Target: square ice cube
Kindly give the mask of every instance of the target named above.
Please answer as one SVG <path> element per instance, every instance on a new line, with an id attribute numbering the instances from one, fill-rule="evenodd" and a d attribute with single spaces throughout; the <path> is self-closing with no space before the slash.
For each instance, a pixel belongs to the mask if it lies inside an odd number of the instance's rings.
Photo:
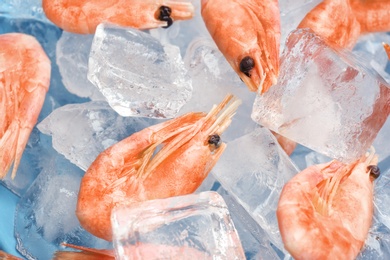
<path id="1" fill-rule="evenodd" d="M 170 44 L 163 45 L 148 33 L 131 28 L 127 28 L 106 24 L 100 24 L 97 28 L 94 38 L 89 59 L 88 79 L 100 89 L 112 108 L 122 116 L 139 116 L 157 118 L 172 118 L 192 95 L 192 84 L 182 61 L 179 48 Z"/>
<path id="2" fill-rule="evenodd" d="M 256 97 L 252 113 L 252 119 L 258 123 L 286 137 L 325 155 L 345 162 L 349 162 L 362 156 L 372 144 L 374 139 L 384 123 L 390 112 L 390 90 L 384 80 L 374 71 L 366 67 L 354 57 L 352 53 L 342 50 L 336 50 L 329 47 L 316 35 L 310 29 L 299 29 L 291 33 L 287 42 L 286 47 L 281 59 L 280 73 L 278 81 L 268 92 L 261 96 Z"/>
<path id="3" fill-rule="evenodd" d="M 164 199 L 153 200 L 115 208 L 112 213 L 111 218 L 114 237 L 113 241 L 117 259 L 225 259 L 245 259 L 244 251 L 226 205 L 222 197 L 216 192 L 209 191 L 197 194 L 181 196 Z"/>

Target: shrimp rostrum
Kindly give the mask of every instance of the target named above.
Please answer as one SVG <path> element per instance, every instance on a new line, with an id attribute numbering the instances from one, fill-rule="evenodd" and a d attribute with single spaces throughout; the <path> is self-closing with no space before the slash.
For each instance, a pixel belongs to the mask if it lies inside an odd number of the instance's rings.
<path id="1" fill-rule="evenodd" d="M 377 157 L 372 149 L 371 153 L 348 165 L 335 160 L 330 163 L 310 166 L 292 178 L 283 188 L 277 208 L 277 218 L 284 246 L 295 259 L 355 259 L 363 246 L 372 222 L 373 214 L 373 182 L 379 175 L 379 169 L 377 165 Z"/>
<path id="2" fill-rule="evenodd" d="M 95 32 L 97 26 L 103 22 L 140 29 L 149 29 L 161 27 L 168 27 L 176 20 L 184 20 L 191 19 L 194 14 L 194 8 L 192 4 L 184 0 L 91 0 L 43 0 L 42 5 L 46 16 L 56 25 L 66 31 L 83 34 L 91 34 Z"/>
<path id="3" fill-rule="evenodd" d="M 188 113 L 179 117 L 144 129 L 110 147 L 99 155 L 86 172 L 81 182 L 76 214 L 82 226 L 95 236 L 108 240 L 112 239 L 110 216 L 114 206 L 148 200 L 189 194 L 195 191 L 206 177 L 221 155 L 227 145 L 221 141 L 220 136 L 230 124 L 232 118 L 241 101 L 234 99 L 232 95 L 228 95 L 218 106 L 214 106 L 208 114 L 202 113 Z"/>
<path id="4" fill-rule="evenodd" d="M 1 117 L 0 124 L 0 179 L 5 177 L 13 163 L 12 178 L 15 177 L 22 155 L 29 138 L 31 132 L 36 123 L 44 102 L 50 83 L 51 64 L 49 59 L 37 40 L 31 36 L 19 33 L 0 34 L 0 113 Z"/>

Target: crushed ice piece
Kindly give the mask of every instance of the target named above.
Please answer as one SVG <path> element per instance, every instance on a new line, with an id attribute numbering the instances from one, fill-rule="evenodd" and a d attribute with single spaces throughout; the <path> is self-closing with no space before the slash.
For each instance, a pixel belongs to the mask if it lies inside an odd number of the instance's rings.
<path id="1" fill-rule="evenodd" d="M 192 259 L 245 259 L 241 243 L 227 207 L 222 197 L 217 192 L 209 191 L 202 193 L 148 201 L 121 207 L 114 208 L 111 217 L 114 237 L 113 241 L 117 259 L 133 259 L 131 255 L 137 255 L 141 259 L 181 258 Z"/>
<path id="2" fill-rule="evenodd" d="M 63 155 L 73 163 L 85 171 L 98 155 L 110 146 L 120 141 L 126 137 L 145 128 L 157 122 L 155 119 L 139 118 L 127 118 L 119 116 L 105 101 L 92 101 L 87 103 L 75 104 L 69 104 L 59 108 L 54 111 L 38 125 L 38 129 L 43 133 L 52 136 L 52 141 L 54 149 Z"/>
<path id="3" fill-rule="evenodd" d="M 78 193 L 81 179 L 84 172 L 72 164 L 63 157 L 54 151 L 46 159 L 46 163 L 43 167 L 41 172 L 27 191 L 21 198 L 16 207 L 15 216 L 15 236 L 17 240 L 17 250 L 24 256 L 29 259 L 50 259 L 55 251 L 61 249 L 60 243 L 65 242 L 91 247 L 108 247 L 109 243 L 93 236 L 82 228 L 79 223 L 75 213 Z"/>
<path id="4" fill-rule="evenodd" d="M 123 116 L 141 116 L 155 118 L 173 118 L 182 106 L 190 99 L 192 91 L 192 84 L 182 61 L 179 48 L 172 45 L 163 45 L 156 39 L 149 34 L 135 29 L 106 24 L 100 24 L 97 28 L 91 49 L 89 64 L 88 79 L 99 88 L 113 109 Z"/>
<path id="5" fill-rule="evenodd" d="M 56 50 L 56 62 L 62 77 L 62 82 L 68 91 L 78 96 L 90 98 L 92 100 L 106 100 L 97 87 L 90 82 L 87 77 L 88 69 L 88 60 L 93 39 L 93 35 L 89 35 L 75 34 L 64 31 L 57 43 Z"/>
<path id="6" fill-rule="evenodd" d="M 287 47 L 282 56 L 278 83 L 262 96 L 257 96 L 253 108 L 252 116 L 253 120 L 286 137 L 327 156 L 347 163 L 361 157 L 368 149 L 388 116 L 390 109 L 389 103 L 390 97 L 390 90 L 384 80 L 376 73 L 358 62 L 352 54 L 345 51 L 336 51 L 330 48 L 317 36 L 308 29 L 298 29 L 291 34 L 287 43 Z"/>
<path id="7" fill-rule="evenodd" d="M 226 149 L 213 169 L 212 173 L 226 191 L 240 204 L 265 232 L 274 246 L 276 246 L 279 250 L 284 251 L 282 240 L 279 231 L 276 215 L 276 211 L 279 198 L 283 186 L 299 171 L 287 155 L 281 148 L 272 134 L 268 129 L 261 127 L 251 133 L 229 142 Z"/>

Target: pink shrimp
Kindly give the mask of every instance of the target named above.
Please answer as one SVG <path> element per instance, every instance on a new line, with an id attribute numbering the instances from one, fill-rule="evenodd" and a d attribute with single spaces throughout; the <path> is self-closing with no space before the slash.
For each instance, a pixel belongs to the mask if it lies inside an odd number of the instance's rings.
<path id="1" fill-rule="evenodd" d="M 352 48 L 356 42 L 360 34 L 360 24 L 356 18 L 348 1 L 344 0 L 325 0 L 308 13 L 299 25 L 298 28 L 309 28 L 322 37 L 328 44 L 334 48 L 338 48 L 342 47 L 347 48 Z"/>
<path id="2" fill-rule="evenodd" d="M 50 82 L 51 64 L 43 49 L 35 38 L 28 35 L 18 33 L 0 34 L 0 114 L 3 118 L 0 122 L 0 179 L 5 177 L 13 163 L 12 178 L 14 178 L 16 174 L 24 149 L 27 143 L 31 132 L 36 123 L 44 102 L 45 97 L 49 87 Z"/>
<path id="3" fill-rule="evenodd" d="M 0 250 L 0 259 L 5 260 L 22 260 L 21 258 L 8 254 Z"/>
<path id="4" fill-rule="evenodd" d="M 325 0 L 318 5 L 306 15 L 298 27 L 299 28 L 310 28 L 324 39 L 328 44 L 334 48 L 347 48 L 352 49 L 361 34 L 371 32 L 390 31 L 390 1 L 374 0 L 369 1 L 353 0 Z"/>
<path id="5" fill-rule="evenodd" d="M 309 167 L 292 178 L 283 188 L 277 208 L 277 218 L 284 246 L 295 259 L 354 259 L 362 248 L 372 222 L 373 212 L 373 180 L 379 176 L 379 169 L 377 165 L 377 157 L 372 150 L 371 153 L 348 165 L 335 161 L 325 164 L 316 165 Z"/>
<path id="6" fill-rule="evenodd" d="M 108 240 L 112 239 L 110 216 L 112 209 L 115 205 L 188 194 L 194 192 L 202 182 L 219 158 L 226 146 L 220 139 L 222 132 L 229 126 L 231 119 L 240 103 L 239 99 L 235 100 L 224 110 L 225 106 L 234 98 L 229 94 L 222 103 L 212 109 L 208 114 L 202 113 L 189 113 L 175 119 L 152 126 L 132 135 L 102 152 L 91 165 L 82 179 L 76 213 L 81 225 L 88 231 L 98 237 Z M 160 151 L 153 155 L 160 144 L 164 144 Z"/>
<path id="7" fill-rule="evenodd" d="M 251 91 L 266 92 L 272 85 L 276 84 L 279 71 L 280 20 L 279 8 L 277 0 L 265 0 L 261 1 L 251 0 L 202 0 L 202 16 L 207 28 L 219 49 L 236 72 Z"/>
<path id="8" fill-rule="evenodd" d="M 99 0 L 43 0 L 42 5 L 46 16 L 55 24 L 66 31 L 83 34 L 90 34 L 95 32 L 96 28 L 100 23 L 107 22 L 123 26 L 133 27 L 139 29 L 149 29 L 161 27 L 168 27 L 172 24 L 174 20 L 184 20 L 192 18 L 194 13 L 194 8 L 192 4 L 183 0 L 107 0 L 103 1 Z"/>
<path id="9" fill-rule="evenodd" d="M 181 260 L 186 259 L 190 260 L 195 259 L 212 259 L 212 257 L 203 252 L 197 250 L 197 249 L 186 246 L 176 246 L 162 245 L 141 243 L 136 245 L 137 246 L 132 245 L 125 247 L 123 254 L 129 259 L 150 259 L 148 260 L 157 259 L 176 259 Z M 60 251 L 55 252 L 53 260 L 76 260 L 78 259 L 83 260 L 87 259 L 88 260 L 111 260 L 115 259 L 115 254 L 114 250 L 98 249 L 94 249 L 70 244 L 64 243 L 62 245 L 76 249 L 81 250 L 80 252 Z"/>

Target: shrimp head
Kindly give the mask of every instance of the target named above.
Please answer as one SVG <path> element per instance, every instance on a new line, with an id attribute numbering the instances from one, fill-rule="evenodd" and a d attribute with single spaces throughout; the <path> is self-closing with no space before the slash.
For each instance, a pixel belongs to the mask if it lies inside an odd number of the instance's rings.
<path id="1" fill-rule="evenodd" d="M 219 49 L 235 71 L 251 91 L 266 92 L 272 85 L 276 84 L 279 71 L 280 20 L 278 1 L 274 0 L 257 1 L 253 0 L 233 0 L 229 1 L 221 0 L 202 0 L 202 16 L 207 28 Z"/>

